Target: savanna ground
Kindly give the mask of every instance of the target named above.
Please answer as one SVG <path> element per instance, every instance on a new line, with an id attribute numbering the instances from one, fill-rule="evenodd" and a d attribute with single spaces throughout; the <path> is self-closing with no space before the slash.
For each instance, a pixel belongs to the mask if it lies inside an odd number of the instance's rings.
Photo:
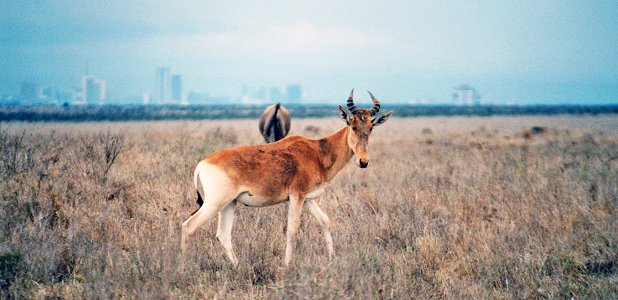
<path id="1" fill-rule="evenodd" d="M 282 268 L 285 245 L 286 205 L 263 208 L 237 207 L 233 241 L 240 263 L 236 270 L 226 261 L 223 249 L 215 239 L 216 221 L 210 222 L 193 238 L 186 270 L 179 271 L 180 224 L 196 206 L 192 182 L 193 168 L 202 157 L 216 150 L 237 145 L 261 143 L 256 120 L 94 123 L 0 123 L 0 298 L 332 298 L 618 298 L 618 115 L 594 116 L 512 117 L 393 118 L 373 132 L 370 144 L 371 160 L 367 169 L 361 169 L 350 163 L 334 180 L 319 203 L 332 220 L 336 258 L 329 262 L 319 225 L 310 215 L 304 212 L 294 264 L 288 269 Z M 340 119 L 294 119 L 292 132 L 318 137 L 330 133 L 344 125 Z M 545 132 L 522 132 L 534 126 L 546 126 Z"/>

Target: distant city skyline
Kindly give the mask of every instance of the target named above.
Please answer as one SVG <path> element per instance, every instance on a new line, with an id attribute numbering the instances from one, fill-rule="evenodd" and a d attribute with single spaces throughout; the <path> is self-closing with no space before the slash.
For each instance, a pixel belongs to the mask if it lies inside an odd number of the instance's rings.
<path id="1" fill-rule="evenodd" d="M 170 67 L 157 67 L 156 72 L 155 89 L 151 91 L 141 91 L 141 97 L 135 96 L 120 98 L 108 98 L 106 81 L 86 72 L 81 78 L 79 86 L 75 85 L 59 88 L 54 84 L 41 85 L 35 81 L 25 81 L 20 84 L 19 93 L 0 95 L 0 100 L 6 103 L 39 104 L 74 104 L 79 105 L 86 104 L 90 105 L 113 104 L 179 105 L 208 104 L 268 104 L 278 102 L 289 104 L 331 103 L 333 101 L 319 101 L 311 98 L 308 92 L 302 89 L 302 85 L 297 83 L 287 84 L 282 91 L 281 86 L 255 86 L 243 85 L 239 94 L 233 97 L 225 95 L 219 96 L 214 96 L 207 92 L 199 91 L 185 91 L 183 87 L 183 75 L 179 74 L 170 75 Z M 511 101 L 497 101 L 493 98 L 482 97 L 476 88 L 464 83 L 452 88 L 450 98 L 437 100 L 433 97 L 412 99 L 405 101 L 389 101 L 393 104 L 421 104 L 425 105 L 438 104 L 461 105 L 518 105 L 541 104 L 579 104 L 577 103 L 519 103 Z M 584 104 L 617 104 L 616 102 L 598 103 L 593 102 Z"/>
<path id="2" fill-rule="evenodd" d="M 330 1 L 294 2 L 262 1 L 258 3 L 185 0 L 173 2 L 137 0 L 129 2 L 17 1 L 0 0 L 0 98 L 21 95 L 23 82 L 36 83 L 40 96 L 75 100 L 82 87 L 81 81 L 85 69 L 105 81 L 105 102 L 141 101 L 147 95 L 154 100 L 158 93 L 152 71 L 165 65 L 171 68 L 168 98 L 172 99 L 172 75 L 182 75 L 175 80 L 181 88 L 183 100 L 210 99 L 214 101 L 243 98 L 243 86 L 264 90 L 264 96 L 289 94 L 288 86 L 296 84 L 302 87 L 303 102 L 342 102 L 351 88 L 361 91 L 370 90 L 385 103 L 453 103 L 454 88 L 467 84 L 479 92 L 481 102 L 500 104 L 618 104 L 618 1 L 547 1 L 531 3 L 507 1 L 454 2 L 446 1 L 406 2 Z M 359 101 L 369 102 L 368 96 L 359 94 Z"/>
<path id="3" fill-rule="evenodd" d="M 107 81 L 91 74 L 88 70 L 82 75 L 79 88 L 74 85 L 60 89 L 54 84 L 47 84 L 42 86 L 36 81 L 25 81 L 21 83 L 19 93 L 0 97 L 0 101 L 11 104 L 51 104 L 94 105 L 117 104 L 175 105 L 231 103 L 242 104 L 267 104 L 277 102 L 289 104 L 311 103 L 316 101 L 307 101 L 308 97 L 303 91 L 301 85 L 296 83 L 286 85 L 284 93 L 278 86 L 262 86 L 254 87 L 247 85 L 243 85 L 240 96 L 234 97 L 223 96 L 217 97 L 205 92 L 190 91 L 188 98 L 183 86 L 183 74 L 171 74 L 171 67 L 156 67 L 154 84 L 155 89 L 151 91 L 142 91 L 142 97 L 134 97 L 122 99 L 112 99 L 108 98 Z"/>

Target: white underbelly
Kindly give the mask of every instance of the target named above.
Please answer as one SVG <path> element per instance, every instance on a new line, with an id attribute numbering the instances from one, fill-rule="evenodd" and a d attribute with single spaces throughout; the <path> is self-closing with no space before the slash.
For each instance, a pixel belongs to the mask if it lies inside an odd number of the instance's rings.
<path id="1" fill-rule="evenodd" d="M 236 199 L 236 201 L 247 206 L 256 207 L 261 207 L 273 205 L 289 200 L 287 197 L 280 199 L 274 199 L 257 196 L 253 195 L 248 192 L 242 192 Z"/>
<path id="2" fill-rule="evenodd" d="M 325 190 L 325 186 L 323 185 L 322 185 L 311 191 L 304 197 L 307 199 L 313 199 L 317 198 L 323 194 Z"/>
<path id="3" fill-rule="evenodd" d="M 282 195 L 278 198 L 270 198 L 264 197 L 257 195 L 253 195 L 250 191 L 246 191 L 241 193 L 236 197 L 236 201 L 247 206 L 256 207 L 260 207 L 269 206 L 281 203 L 289 200 L 289 195 Z M 305 195 L 305 199 L 313 199 L 317 198 L 323 194 L 325 190 L 325 185 L 321 185 L 312 190 Z"/>

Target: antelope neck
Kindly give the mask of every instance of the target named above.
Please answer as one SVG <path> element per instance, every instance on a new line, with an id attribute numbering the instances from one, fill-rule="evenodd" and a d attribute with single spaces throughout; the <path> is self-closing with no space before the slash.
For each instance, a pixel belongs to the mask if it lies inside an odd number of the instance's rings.
<path id="1" fill-rule="evenodd" d="M 318 140 L 319 141 L 322 154 L 322 164 L 326 173 L 326 181 L 330 181 L 345 165 L 351 158 L 354 154 L 352 150 L 349 148 L 347 140 L 348 138 L 349 130 L 348 126 L 346 126 L 329 136 Z"/>

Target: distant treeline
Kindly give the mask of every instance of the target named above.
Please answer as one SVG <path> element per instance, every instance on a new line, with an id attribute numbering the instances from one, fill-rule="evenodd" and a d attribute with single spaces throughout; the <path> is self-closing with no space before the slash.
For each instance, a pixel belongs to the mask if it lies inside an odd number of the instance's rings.
<path id="1" fill-rule="evenodd" d="M 67 105 L 57 106 L 0 105 L 0 121 L 119 121 L 142 120 L 189 120 L 214 119 L 258 118 L 266 106 L 250 105 L 226 105 L 170 106 L 113 105 L 91 106 L 73 106 Z M 400 117 L 431 116 L 482 116 L 505 115 L 545 115 L 568 114 L 580 115 L 585 114 L 613 114 L 618 113 L 618 104 L 606 105 L 539 105 L 517 106 L 490 105 L 470 106 L 430 105 L 394 105 L 382 104 L 382 111 L 394 111 L 395 116 Z M 337 117 L 337 105 L 313 104 L 311 105 L 285 105 L 291 113 L 293 118 L 328 117 Z"/>

